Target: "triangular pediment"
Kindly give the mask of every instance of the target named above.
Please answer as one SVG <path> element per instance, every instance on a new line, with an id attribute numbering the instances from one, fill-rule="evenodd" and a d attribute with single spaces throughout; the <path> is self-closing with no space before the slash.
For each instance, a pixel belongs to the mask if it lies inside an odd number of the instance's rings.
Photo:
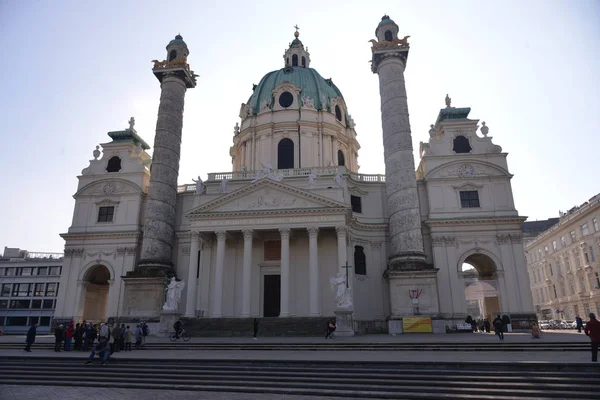
<path id="1" fill-rule="evenodd" d="M 252 183 L 198 207 L 188 213 L 189 217 L 211 214 L 251 212 L 292 210 L 321 209 L 349 209 L 349 205 L 326 198 L 286 184 L 266 178 L 257 182 Z"/>

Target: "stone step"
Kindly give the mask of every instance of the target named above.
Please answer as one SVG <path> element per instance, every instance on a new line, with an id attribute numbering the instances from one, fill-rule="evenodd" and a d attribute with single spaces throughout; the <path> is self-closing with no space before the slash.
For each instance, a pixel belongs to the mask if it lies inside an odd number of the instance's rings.
<path id="1" fill-rule="evenodd" d="M 324 335 L 329 317 L 291 317 L 287 318 L 259 318 L 259 335 L 263 337 L 286 336 L 319 336 Z M 203 337 L 244 336 L 253 336 L 254 318 L 192 318 L 184 320 L 184 324 L 187 328 L 192 330 L 194 336 Z"/>

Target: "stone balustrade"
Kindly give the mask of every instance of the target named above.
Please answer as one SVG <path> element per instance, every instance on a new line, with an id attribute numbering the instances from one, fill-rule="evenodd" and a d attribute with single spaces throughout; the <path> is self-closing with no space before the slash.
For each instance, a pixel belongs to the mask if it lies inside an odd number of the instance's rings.
<path id="1" fill-rule="evenodd" d="M 371 183 L 385 183 L 385 175 L 375 174 L 362 174 L 348 173 L 345 167 L 339 167 L 334 166 L 330 167 L 305 168 L 283 169 L 273 170 L 273 173 L 287 178 L 292 177 L 306 177 L 313 171 L 317 176 L 330 175 L 335 175 L 337 171 L 355 181 Z M 265 171 L 260 170 L 256 171 L 244 171 L 224 172 L 208 173 L 208 179 L 204 182 L 213 182 L 225 179 L 229 181 L 242 180 L 252 180 Z M 177 193 L 195 192 L 196 184 L 185 184 L 177 186 Z"/>

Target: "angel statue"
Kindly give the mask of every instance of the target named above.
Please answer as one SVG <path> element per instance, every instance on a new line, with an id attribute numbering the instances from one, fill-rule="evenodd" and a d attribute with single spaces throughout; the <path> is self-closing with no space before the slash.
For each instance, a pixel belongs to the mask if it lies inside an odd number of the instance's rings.
<path id="1" fill-rule="evenodd" d="M 313 170 L 311 170 L 309 176 L 308 174 L 308 178 L 309 188 L 313 188 L 314 185 L 317 179 L 317 176 Z"/>
<path id="2" fill-rule="evenodd" d="M 342 273 L 338 273 L 330 278 L 330 285 L 332 290 L 335 294 L 335 300 L 337 308 L 352 308 L 352 298 L 350 288 L 346 286 L 346 274 Z"/>
<path id="3" fill-rule="evenodd" d="M 176 281 L 176 277 L 172 277 L 167 285 L 166 289 L 166 300 L 163 306 L 163 310 L 177 310 L 179 302 L 181 298 L 182 291 L 185 285 L 185 281 Z"/>
<path id="4" fill-rule="evenodd" d="M 340 187 L 343 186 L 342 174 L 340 173 L 339 168 L 336 168 L 336 172 L 334 177 L 334 181 L 336 185 L 336 186 Z"/>
<path id="5" fill-rule="evenodd" d="M 196 183 L 196 194 L 203 194 L 205 190 L 205 186 L 202 181 L 199 175 L 197 180 L 192 179 L 193 182 Z"/>
<path id="6" fill-rule="evenodd" d="M 225 177 L 221 180 L 220 187 L 220 193 L 227 193 L 228 189 L 228 181 Z"/>

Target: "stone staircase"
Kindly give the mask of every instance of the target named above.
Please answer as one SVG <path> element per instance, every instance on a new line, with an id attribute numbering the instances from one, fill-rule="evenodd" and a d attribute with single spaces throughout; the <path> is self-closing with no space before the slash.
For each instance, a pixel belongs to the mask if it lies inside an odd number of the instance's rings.
<path id="1" fill-rule="evenodd" d="M 600 382 L 600 366 L 589 363 L 472 362 L 395 362 L 283 361 L 160 359 L 110 359 L 107 365 L 101 366 L 98 360 L 88 366 L 83 365 L 84 360 L 71 358 L 7 356 L 0 358 L 0 385 L 16 385 L 73 386 L 90 388 L 124 388 L 144 390 L 145 396 L 152 399 L 152 389 L 252 393 L 337 397 L 387 399 L 439 399 L 443 398 L 462 399 L 597 399 Z"/>
<path id="2" fill-rule="evenodd" d="M 258 335 L 262 337 L 289 336 L 324 336 L 327 322 L 330 317 L 295 317 L 283 318 L 275 317 L 273 318 L 259 318 L 259 330 Z M 249 336 L 253 336 L 253 318 L 193 318 L 191 319 L 183 320 L 186 329 L 191 330 L 192 336 L 197 337 Z"/>

